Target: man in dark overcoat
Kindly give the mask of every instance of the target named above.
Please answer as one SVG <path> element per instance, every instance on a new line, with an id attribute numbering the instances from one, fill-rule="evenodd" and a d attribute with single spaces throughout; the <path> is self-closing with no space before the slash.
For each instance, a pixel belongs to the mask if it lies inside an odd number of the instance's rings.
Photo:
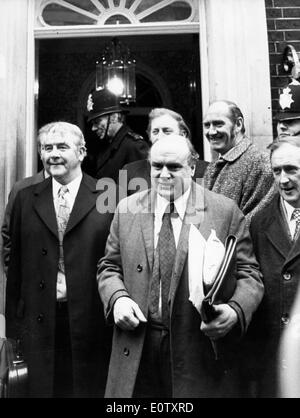
<path id="1" fill-rule="evenodd" d="M 16 338 L 28 364 L 28 392 L 25 396 L 34 397 L 94 397 L 103 396 L 110 345 L 110 340 L 104 322 L 102 305 L 98 294 L 95 276 L 97 261 L 103 253 L 111 219 L 110 215 L 100 214 L 96 209 L 97 193 L 95 180 L 81 172 L 81 163 L 85 155 L 85 142 L 81 131 L 77 126 L 64 122 L 53 122 L 41 128 L 41 154 L 45 167 L 52 176 L 40 183 L 21 190 L 16 197 L 12 212 L 10 225 L 11 249 L 6 292 L 6 311 L 7 337 Z M 64 208 L 69 212 L 62 238 L 59 226 L 63 216 L 61 212 L 61 191 L 64 187 Z"/>
<path id="2" fill-rule="evenodd" d="M 239 363 L 236 339 L 246 331 L 252 316 L 263 296 L 263 287 L 248 230 L 245 226 L 245 220 L 241 212 L 232 200 L 209 191 L 193 182 L 194 166 L 192 147 L 187 138 L 173 134 L 156 142 L 152 147 L 150 156 L 152 184 L 152 189 L 133 194 L 120 202 L 113 219 L 104 257 L 100 261 L 97 275 L 100 294 L 104 304 L 107 319 L 115 323 L 112 350 L 106 392 L 106 397 L 235 397 L 238 393 L 237 367 Z M 216 318 L 207 323 L 202 322 L 199 312 L 192 301 L 194 292 L 192 283 L 196 283 L 196 299 L 201 299 L 202 275 L 196 271 L 195 282 L 191 280 L 191 271 L 201 266 L 205 247 L 201 247 L 193 260 L 190 252 L 194 248 L 192 236 L 206 243 L 212 235 L 221 247 L 230 233 L 237 237 L 236 261 L 236 286 L 230 299 L 216 306 Z M 172 232 L 164 245 L 160 244 L 168 207 L 175 205 L 170 218 Z M 211 339 L 218 345 L 219 360 L 216 361 Z M 165 294 L 165 278 L 171 273 L 169 289 Z M 213 250 L 208 258 L 211 262 L 217 256 Z M 176 250 L 167 255 L 171 246 Z M 168 275 L 165 268 L 165 263 L 169 264 Z"/>
<path id="3" fill-rule="evenodd" d="M 276 397 L 280 395 L 278 388 L 278 372 L 286 367 L 284 357 L 279 362 L 278 349 L 282 333 L 292 321 L 291 310 L 299 284 L 300 270 L 300 251 L 298 210 L 300 206 L 300 136 L 282 138 L 271 145 L 271 164 L 278 192 L 269 205 L 260 212 L 253 218 L 250 229 L 255 253 L 262 271 L 265 288 L 265 296 L 253 319 L 248 336 L 251 349 L 249 350 L 254 356 L 251 369 L 253 374 L 251 378 L 256 382 L 256 392 L 259 397 Z"/>
<path id="4" fill-rule="evenodd" d="M 116 96 L 107 89 L 103 89 L 90 94 L 87 105 L 88 113 L 88 122 L 90 123 L 92 131 L 97 135 L 99 143 L 98 150 L 96 155 L 91 156 L 92 174 L 96 179 L 109 178 L 116 182 L 118 181 L 119 171 L 124 165 L 147 157 L 149 146 L 146 140 L 140 135 L 134 132 L 126 123 L 126 114 L 128 110 L 120 104 Z"/>

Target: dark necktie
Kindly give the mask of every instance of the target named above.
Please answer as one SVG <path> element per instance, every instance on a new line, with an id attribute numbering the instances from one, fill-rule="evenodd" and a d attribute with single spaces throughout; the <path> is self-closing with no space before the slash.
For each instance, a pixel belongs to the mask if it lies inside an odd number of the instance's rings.
<path id="1" fill-rule="evenodd" d="M 221 171 L 226 164 L 228 162 L 221 157 L 221 155 L 215 162 L 210 164 L 209 168 L 206 172 L 204 177 L 205 181 L 205 187 L 209 189 L 209 190 L 213 190 L 214 185 Z"/>
<path id="2" fill-rule="evenodd" d="M 167 206 L 167 207 L 162 219 L 162 225 L 159 234 L 155 257 L 151 289 L 150 312 L 155 315 L 158 311 L 159 301 L 159 296 L 160 282 L 161 284 L 162 317 L 163 324 L 168 327 L 169 325 L 169 312 L 168 301 L 171 279 L 176 252 L 175 238 L 174 237 L 171 221 L 171 215 L 174 211 L 174 202 Z"/>
<path id="3" fill-rule="evenodd" d="M 296 225 L 295 232 L 293 238 L 294 241 L 297 238 L 300 227 L 300 209 L 296 209 L 293 211 L 292 218 L 290 219 L 294 219 L 296 221 Z"/>
<path id="4" fill-rule="evenodd" d="M 216 178 L 219 174 L 221 170 L 222 170 L 226 163 L 226 160 L 222 159 L 224 158 L 220 156 L 215 162 L 215 169 L 213 173 L 213 177 Z"/>
<path id="5" fill-rule="evenodd" d="M 63 245 L 63 239 L 66 227 L 69 219 L 70 213 L 70 208 L 65 196 L 68 191 L 67 186 L 62 186 L 58 192 L 58 199 L 57 222 L 58 226 L 59 248 L 59 256 L 58 269 L 64 274 L 64 266 Z"/>

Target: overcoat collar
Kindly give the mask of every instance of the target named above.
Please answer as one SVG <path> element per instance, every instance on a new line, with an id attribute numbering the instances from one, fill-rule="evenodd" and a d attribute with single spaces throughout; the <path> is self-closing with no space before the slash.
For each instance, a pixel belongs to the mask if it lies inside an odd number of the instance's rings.
<path id="1" fill-rule="evenodd" d="M 245 136 L 244 136 L 238 144 L 232 148 L 226 153 L 221 158 L 228 162 L 232 163 L 238 159 L 241 155 L 245 153 L 252 143 L 251 143 L 250 139 Z"/>
<path id="2" fill-rule="evenodd" d="M 97 194 L 96 183 L 94 179 L 84 174 L 81 182 L 67 226 L 65 233 L 66 235 L 92 210 L 96 203 L 95 194 Z M 50 177 L 37 185 L 34 190 L 34 208 L 41 219 L 53 234 L 58 238 L 57 223 L 52 192 L 52 179 Z"/>
<path id="3" fill-rule="evenodd" d="M 116 135 L 113 139 L 111 143 L 107 146 L 107 148 L 104 152 L 99 154 L 97 160 L 97 170 L 101 169 L 110 157 L 112 153 L 114 153 L 120 146 L 124 139 L 126 135 L 130 130 L 128 126 L 124 125 L 119 129 L 119 130 Z"/>
<path id="4" fill-rule="evenodd" d="M 265 226 L 263 231 L 267 238 L 273 246 L 281 255 L 285 260 L 284 266 L 285 265 L 290 262 L 296 257 L 300 255 L 300 242 L 299 238 L 293 243 L 290 238 L 288 234 L 287 227 L 283 218 L 283 215 L 280 206 L 280 197 L 279 192 L 270 204 L 267 211 L 265 211 L 265 217 L 262 221 L 262 224 Z"/>

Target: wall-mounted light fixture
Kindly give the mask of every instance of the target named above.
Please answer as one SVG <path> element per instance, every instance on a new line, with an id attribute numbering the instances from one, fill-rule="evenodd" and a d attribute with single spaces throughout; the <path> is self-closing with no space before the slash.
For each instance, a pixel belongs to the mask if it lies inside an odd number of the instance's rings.
<path id="1" fill-rule="evenodd" d="M 96 90 L 100 90 L 106 88 L 119 97 L 121 103 L 128 103 L 135 102 L 136 98 L 135 61 L 132 57 L 129 48 L 123 44 L 115 37 L 108 46 L 104 49 L 100 58 L 96 63 Z"/>
<path id="2" fill-rule="evenodd" d="M 295 49 L 292 45 L 287 45 L 283 53 L 282 60 L 282 64 L 283 72 L 290 76 L 293 79 L 299 79 L 300 75 L 300 64 L 298 55 Z"/>

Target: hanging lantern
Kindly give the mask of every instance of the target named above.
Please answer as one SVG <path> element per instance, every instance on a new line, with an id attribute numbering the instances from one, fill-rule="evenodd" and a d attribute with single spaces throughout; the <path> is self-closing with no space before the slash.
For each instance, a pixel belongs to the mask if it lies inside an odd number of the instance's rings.
<path id="1" fill-rule="evenodd" d="M 135 102 L 136 98 L 135 64 L 135 60 L 132 58 L 128 47 L 124 46 L 116 37 L 111 41 L 110 45 L 105 48 L 100 59 L 96 63 L 96 90 L 107 88 L 114 94 L 120 98 L 120 103 L 130 103 Z"/>

